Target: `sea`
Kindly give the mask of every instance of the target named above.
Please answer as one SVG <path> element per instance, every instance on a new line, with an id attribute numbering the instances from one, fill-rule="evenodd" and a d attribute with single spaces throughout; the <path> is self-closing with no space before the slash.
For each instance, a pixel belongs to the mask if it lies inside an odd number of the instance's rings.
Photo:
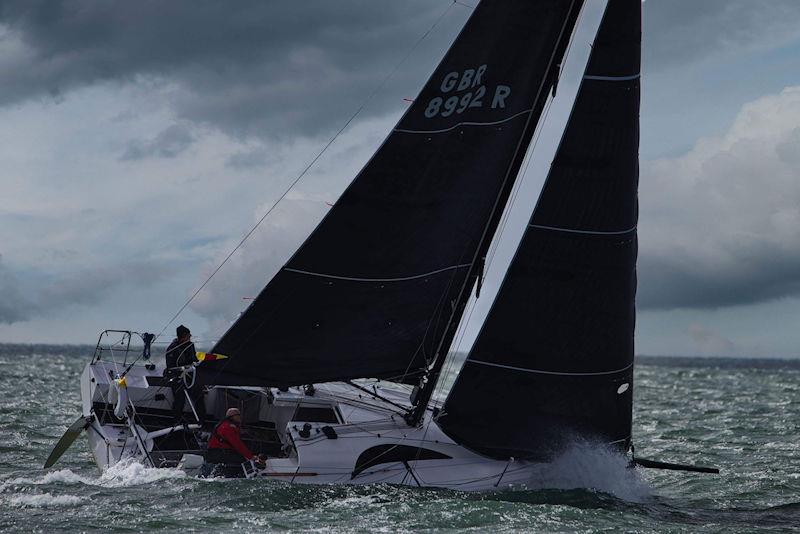
<path id="1" fill-rule="evenodd" d="M 635 372 L 634 442 L 638 456 L 666 461 L 719 467 L 719 475 L 628 468 L 626 459 L 593 445 L 575 445 L 523 490 L 471 493 L 442 489 L 418 489 L 388 485 L 360 486 L 300 486 L 278 481 L 192 479 L 179 470 L 147 468 L 137 463 L 121 464 L 101 473 L 91 459 L 85 437 L 81 437 L 53 468 L 44 471 L 41 466 L 65 428 L 79 416 L 79 375 L 91 355 L 92 347 L 28 345 L 0 345 L 0 532 L 146 532 L 172 530 L 188 532 L 463 532 L 709 532 L 800 531 L 800 361 L 741 359 L 638 357 Z"/>

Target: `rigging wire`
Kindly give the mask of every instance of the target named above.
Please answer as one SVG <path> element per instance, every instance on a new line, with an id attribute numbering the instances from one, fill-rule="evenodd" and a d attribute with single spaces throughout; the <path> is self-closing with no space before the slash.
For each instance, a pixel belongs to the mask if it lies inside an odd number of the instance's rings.
<path id="1" fill-rule="evenodd" d="M 273 204 L 245 235 L 199 287 L 164 326 L 154 340 L 158 339 L 166 330 L 180 315 L 230 259 L 243 245 L 263 222 L 294 187 L 308 172 L 335 141 L 362 111 L 373 98 L 377 95 L 417 48 L 440 23 L 450 11 L 455 4 L 471 7 L 454 0 L 442 13 L 428 29 L 414 44 L 383 80 L 368 96 L 359 107 L 295 179 L 290 184 Z"/>

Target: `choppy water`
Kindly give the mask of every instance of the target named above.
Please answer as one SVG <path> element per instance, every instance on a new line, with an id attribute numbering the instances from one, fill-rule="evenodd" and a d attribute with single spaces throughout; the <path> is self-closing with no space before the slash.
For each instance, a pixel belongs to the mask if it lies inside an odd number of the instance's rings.
<path id="1" fill-rule="evenodd" d="M 40 469 L 55 441 L 79 413 L 78 379 L 89 350 L 71 347 L 0 346 L 0 530 L 12 532 L 177 529 L 189 531 L 370 531 L 453 530 L 569 532 L 577 531 L 750 532 L 759 529 L 790 532 L 800 524 L 800 362 L 645 358 L 637 362 L 634 437 L 640 456 L 722 467 L 721 476 L 626 469 L 624 460 L 594 449 L 576 448 L 544 472 L 529 491 L 472 494 L 446 490 L 423 490 L 392 486 L 352 487 L 295 486 L 273 481 L 222 480 L 208 481 L 187 478 L 180 471 L 147 469 L 137 464 L 121 465 L 101 474 L 94 465 L 82 437 L 51 471 Z"/>

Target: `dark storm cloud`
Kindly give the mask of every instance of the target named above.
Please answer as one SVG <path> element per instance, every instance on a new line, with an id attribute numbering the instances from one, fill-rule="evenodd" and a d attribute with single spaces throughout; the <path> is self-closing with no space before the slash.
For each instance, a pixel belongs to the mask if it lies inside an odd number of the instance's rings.
<path id="1" fill-rule="evenodd" d="M 776 257 L 774 247 L 767 243 L 760 245 L 748 242 L 744 236 L 742 244 L 731 256 L 731 263 L 723 265 L 718 263 L 704 264 L 697 262 L 695 258 L 670 250 L 674 255 L 649 254 L 640 258 L 638 268 L 639 274 L 639 289 L 637 301 L 643 309 L 672 309 L 679 308 L 712 309 L 741 305 L 754 304 L 791 296 L 800 296 L 800 251 Z"/>
<path id="2" fill-rule="evenodd" d="M 727 132 L 719 137 L 700 140 L 689 152 L 679 157 L 643 162 L 640 184 L 641 217 L 640 222 L 639 291 L 637 300 L 642 308 L 659 309 L 688 308 L 706 309 L 760 303 L 785 297 L 800 296 L 800 189 L 797 178 L 800 170 L 800 90 L 800 86 L 785 89 L 779 94 L 766 96 L 744 106 Z"/>
<path id="3" fill-rule="evenodd" d="M 800 34 L 800 3 L 796 0 L 647 0 L 643 5 L 643 66 L 650 71 L 672 65 L 682 65 L 721 52 L 737 52 L 744 48 L 777 46 Z"/>
<path id="4" fill-rule="evenodd" d="M 172 125 L 157 135 L 154 139 L 146 141 L 140 140 L 131 141 L 120 159 L 123 160 L 136 160 L 151 157 L 173 158 L 188 148 L 194 140 L 194 137 L 189 129 L 183 125 Z"/>
<path id="5" fill-rule="evenodd" d="M 469 8 L 446 0 L 317 0 L 273 2 L 251 1 L 228 2 L 176 0 L 172 1 L 104 2 L 93 0 L 10 0 L 0 3 L 0 36 L 5 44 L 0 63 L 0 106 L 33 98 L 62 98 L 71 90 L 99 83 L 159 82 L 178 118 L 212 125 L 232 135 L 266 137 L 292 134 L 313 134 L 331 129 L 345 121 L 448 5 L 453 11 L 440 29 L 431 35 L 437 55 L 469 12 Z M 651 71 L 673 64 L 682 64 L 725 50 L 780 43 L 800 29 L 800 2 L 793 0 L 649 0 L 643 4 L 645 67 Z M 366 113 L 384 112 L 402 105 L 403 93 L 392 83 Z M 398 77 L 421 81 L 431 66 L 412 61 Z M 134 147 L 127 155 L 134 159 L 141 151 Z"/>
<path id="6" fill-rule="evenodd" d="M 171 89 L 171 103 L 180 118 L 211 124 L 233 135 L 276 135 L 287 132 L 314 133 L 328 128 L 354 110 L 450 3 L 446 0 L 389 0 L 274 2 L 250 1 L 226 2 L 167 1 L 105 2 L 90 0 L 21 0 L 0 3 L 0 23 L 7 27 L 5 57 L 0 59 L 0 105 L 51 95 L 64 95 L 70 90 L 102 82 L 129 82 L 144 79 L 159 81 Z M 456 5 L 450 9 L 461 11 L 461 21 L 470 9 Z M 401 105 L 401 97 L 392 96 L 395 107 Z"/>

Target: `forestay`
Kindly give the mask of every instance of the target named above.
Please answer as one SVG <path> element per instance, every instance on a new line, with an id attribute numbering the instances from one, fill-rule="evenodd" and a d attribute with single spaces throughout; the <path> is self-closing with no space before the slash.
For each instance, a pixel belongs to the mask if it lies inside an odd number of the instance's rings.
<path id="1" fill-rule="evenodd" d="M 609 0 L 571 116 L 533 215 L 489 314 L 444 405 L 438 424 L 455 440 L 475 450 L 499 458 L 548 459 L 574 439 L 596 439 L 628 449 L 631 431 L 637 212 L 641 0 Z"/>
<path id="2" fill-rule="evenodd" d="M 203 363 L 198 378 L 203 383 L 238 385 L 291 385 L 373 376 L 415 383 L 433 357 L 454 310 L 460 314 L 462 288 L 478 274 L 475 264 L 486 235 L 491 236 L 555 77 L 582 0 L 483 0 L 428 82 L 388 138 L 312 234 L 212 350 L 230 357 L 224 361 Z"/>

